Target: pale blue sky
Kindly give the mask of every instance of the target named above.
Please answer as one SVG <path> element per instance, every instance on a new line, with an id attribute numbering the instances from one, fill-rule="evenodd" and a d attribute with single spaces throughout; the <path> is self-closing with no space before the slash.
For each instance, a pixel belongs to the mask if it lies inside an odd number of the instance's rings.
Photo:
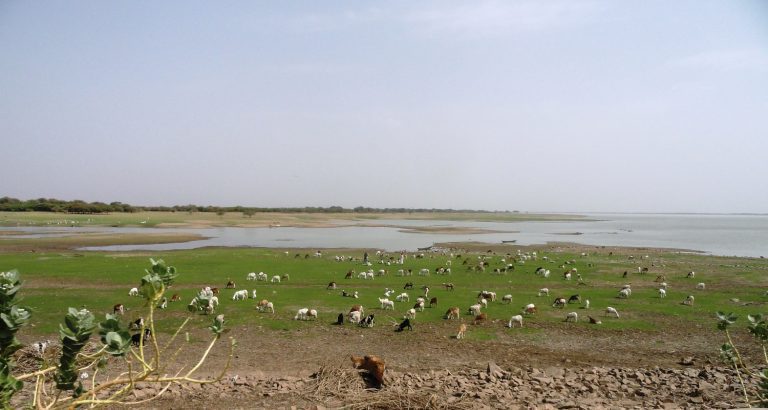
<path id="1" fill-rule="evenodd" d="M 0 14 L 0 194 L 24 199 L 44 197 L 152 205 L 343 206 L 454 208 L 537 211 L 768 212 L 768 1 L 644 1 L 206 2 L 1 1 Z"/>

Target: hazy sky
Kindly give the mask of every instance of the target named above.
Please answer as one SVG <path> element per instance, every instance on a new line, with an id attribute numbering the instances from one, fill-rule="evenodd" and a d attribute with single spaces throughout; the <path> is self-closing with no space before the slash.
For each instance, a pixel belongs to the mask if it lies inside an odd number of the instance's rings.
<path id="1" fill-rule="evenodd" d="M 768 212 L 768 1 L 425 1 L 373 2 L 5 1 L 0 1 L 0 195 L 27 199 L 43 197 L 151 205 L 344 206 L 453 208 L 535 211 Z"/>

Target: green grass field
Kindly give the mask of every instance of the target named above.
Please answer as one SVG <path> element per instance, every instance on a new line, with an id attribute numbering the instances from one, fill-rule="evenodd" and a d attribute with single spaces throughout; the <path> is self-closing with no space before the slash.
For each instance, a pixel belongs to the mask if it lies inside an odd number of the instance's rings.
<path id="1" fill-rule="evenodd" d="M 180 275 L 167 296 L 178 293 L 183 301 L 170 304 L 168 309 L 157 314 L 160 332 L 171 332 L 188 314 L 186 307 L 202 286 L 219 287 L 221 304 L 217 312 L 225 314 L 228 326 L 246 329 L 260 326 L 265 329 L 288 330 L 309 326 L 326 326 L 353 304 L 362 304 L 368 313 L 375 313 L 379 322 L 399 321 L 421 293 L 419 286 L 429 285 L 430 295 L 438 297 L 438 306 L 417 313 L 416 323 L 441 322 L 445 311 L 452 306 L 460 306 L 464 321 L 472 320 L 465 310 L 476 301 L 479 290 L 496 291 L 499 301 L 490 304 L 487 310 L 488 318 L 506 322 L 527 303 L 536 303 L 539 313 L 525 319 L 525 329 L 510 331 L 535 333 L 556 326 L 592 326 L 585 322 L 588 314 L 603 319 L 602 330 L 660 330 L 683 323 L 714 327 L 714 311 L 736 312 L 742 318 L 751 313 L 765 313 L 768 261 L 762 259 L 728 258 L 676 253 L 651 253 L 649 258 L 630 260 L 626 254 L 592 253 L 586 256 L 540 250 L 537 259 L 515 263 L 515 271 L 504 274 L 491 274 L 493 268 L 503 266 L 504 253 L 461 253 L 462 257 L 436 254 L 419 259 L 409 256 L 403 266 L 378 264 L 375 255 L 372 259 L 374 272 L 384 268 L 389 272 L 372 280 L 344 279 L 346 271 L 368 269 L 359 261 L 334 261 L 335 255 L 362 257 L 362 251 L 325 251 L 322 257 L 305 257 L 306 251 L 233 248 L 207 249 L 144 253 L 60 252 L 0 252 L 0 272 L 17 268 L 23 281 L 22 303 L 33 309 L 32 325 L 22 330 L 21 336 L 54 335 L 68 307 L 86 307 L 99 316 L 110 312 L 114 304 L 123 303 L 128 310 L 125 318 L 132 320 L 147 313 L 142 298 L 128 296 L 128 290 L 139 283 L 150 257 L 161 258 L 178 269 Z M 254 300 L 232 302 L 233 289 L 223 289 L 229 277 L 237 283 L 237 289 L 257 290 L 258 298 L 273 301 L 277 314 L 257 313 Z M 377 298 L 384 297 L 384 288 L 393 288 L 398 295 L 407 281 L 413 282 L 416 288 L 408 291 L 412 302 L 396 303 L 396 311 L 380 310 Z M 591 307 L 588 311 L 576 303 L 560 310 L 550 306 L 556 296 L 568 297 L 575 294 L 591 300 Z M 246 280 L 247 273 L 262 271 L 270 276 L 288 274 L 291 278 L 278 284 Z M 316 308 L 321 316 L 317 322 L 299 322 L 292 320 L 296 310 L 303 307 Z M 451 260 L 452 275 L 417 276 L 421 267 L 433 270 Z M 658 297 L 656 274 L 664 274 L 669 287 L 665 300 Z M 574 266 L 582 277 L 585 284 L 563 280 L 562 272 Z M 478 256 L 487 257 L 490 265 L 484 273 L 467 270 L 478 263 Z M 629 299 L 617 299 L 618 291 L 625 282 L 632 285 L 633 293 Z M 618 308 L 621 319 L 603 317 L 605 306 Z M 561 323 L 569 311 L 579 312 L 580 323 Z M 552 271 L 548 280 L 533 273 L 539 265 Z M 202 327 L 211 319 L 200 314 L 191 325 Z M 493 338 L 494 331 L 472 333 L 476 339 Z M 694 307 L 680 304 L 688 294 L 696 296 Z M 360 299 L 339 296 L 342 290 L 359 292 Z M 397 269 L 413 269 L 414 276 L 398 277 Z M 550 296 L 537 297 L 537 291 L 544 286 L 550 289 Z M 499 302 L 505 293 L 514 296 L 511 305 Z M 637 266 L 650 266 L 649 274 L 637 274 Z M 338 290 L 325 290 L 331 280 L 338 284 Z M 445 290 L 443 282 L 454 283 L 455 291 Z M 686 279 L 686 272 L 696 271 L 696 279 Z M 699 281 L 706 284 L 706 290 L 694 289 Z M 559 267 L 566 261 L 575 261 L 564 268 Z M 621 276 L 625 270 L 630 272 L 626 279 Z"/>

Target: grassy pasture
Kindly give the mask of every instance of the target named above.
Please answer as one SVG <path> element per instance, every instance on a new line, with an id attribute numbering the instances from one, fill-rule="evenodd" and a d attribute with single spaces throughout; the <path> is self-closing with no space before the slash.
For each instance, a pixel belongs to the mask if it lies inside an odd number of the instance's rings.
<path id="1" fill-rule="evenodd" d="M 282 213 L 278 212 L 258 213 L 249 216 L 239 212 L 228 212 L 221 215 L 211 212 L 151 212 L 92 214 L 72 214 L 41 212 L 0 212 L 0 226 L 104 226 L 127 227 L 188 226 L 198 227 L 217 226 L 267 226 L 277 224 L 284 226 L 330 226 L 340 221 L 363 221 L 370 223 L 377 220 L 394 219 L 473 221 L 498 222 L 571 220 L 584 218 L 574 215 L 511 213 L 504 212 L 484 213 L 440 212 L 428 213 L 424 212 L 414 213 Z"/>
<path id="2" fill-rule="evenodd" d="M 359 261 L 335 262 L 334 255 L 362 257 L 362 250 L 324 250 L 322 257 L 310 256 L 315 252 L 303 250 L 276 250 L 256 248 L 213 248 L 159 252 L 14 252 L 0 253 L 0 271 L 18 269 L 24 282 L 22 303 L 34 309 L 32 325 L 21 332 L 22 338 L 55 334 L 67 308 L 85 306 L 98 316 L 110 312 L 113 304 L 122 303 L 129 309 L 125 319 L 132 320 L 147 313 L 142 298 L 128 297 L 128 289 L 139 284 L 149 257 L 160 258 L 178 269 L 180 275 L 168 296 L 178 293 L 183 300 L 158 313 L 159 332 L 171 332 L 188 314 L 185 306 L 202 286 L 219 287 L 221 304 L 217 312 L 225 314 L 228 327 L 240 327 L 245 331 L 271 331 L 291 338 L 301 328 L 327 326 L 354 304 L 362 304 L 368 313 L 375 313 L 380 326 L 400 320 L 407 309 L 412 307 L 422 285 L 430 286 L 429 296 L 439 298 L 438 306 L 418 313 L 415 325 L 444 323 L 443 316 L 448 307 L 459 306 L 464 322 L 472 320 L 466 313 L 468 306 L 475 303 L 480 290 L 496 291 L 499 301 L 490 304 L 487 313 L 492 322 L 470 332 L 469 337 L 477 340 L 494 339 L 502 332 L 515 332 L 533 337 L 559 327 L 576 327 L 595 332 L 631 330 L 644 331 L 662 331 L 682 326 L 714 327 L 714 311 L 734 312 L 741 317 L 751 313 L 765 313 L 768 261 L 763 259 L 729 258 L 667 252 L 652 252 L 647 259 L 629 259 L 626 253 L 609 254 L 607 250 L 597 250 L 584 257 L 549 247 L 541 247 L 537 259 L 515 264 L 515 271 L 504 274 L 491 274 L 492 268 L 501 267 L 506 251 L 461 253 L 461 257 L 429 253 L 422 260 L 409 255 L 404 266 L 379 264 L 370 250 L 373 270 L 387 269 L 388 273 L 373 280 L 343 279 L 349 269 L 359 272 L 367 268 Z M 276 315 L 256 312 L 254 300 L 232 302 L 233 289 L 222 289 L 230 277 L 240 289 L 257 290 L 258 299 L 268 299 L 276 305 Z M 391 299 L 401 292 L 406 281 L 414 282 L 415 288 L 408 291 L 412 302 L 396 303 L 395 311 L 379 309 L 378 299 L 387 287 L 396 290 Z M 527 303 L 536 303 L 540 313 L 525 318 L 525 329 L 504 329 L 503 325 Z M 550 306 L 555 297 L 568 297 L 574 293 L 591 300 L 591 307 L 588 311 L 575 303 L 559 310 Z M 291 278 L 278 284 L 246 280 L 247 273 L 262 271 L 272 276 L 288 273 Z M 292 320 L 296 310 L 303 307 L 319 309 L 320 319 L 316 322 L 300 322 Z M 658 297 L 656 274 L 664 274 L 670 287 L 664 300 Z M 576 267 L 586 284 L 563 280 L 562 271 Z M 487 256 L 491 264 L 484 273 L 469 271 L 467 267 L 477 265 L 478 256 Z M 632 285 L 633 293 L 629 299 L 617 299 L 618 290 L 625 282 Z M 445 264 L 452 260 L 452 275 L 435 275 L 434 269 Z M 605 306 L 618 308 L 621 319 L 603 317 Z M 200 314 L 193 321 L 191 327 L 205 327 L 211 319 Z M 579 313 L 579 323 L 563 323 L 566 313 L 572 311 Z M 603 319 L 603 326 L 596 327 L 587 323 L 587 314 Z M 552 271 L 548 279 L 534 275 L 538 265 Z M 340 297 L 342 289 L 350 292 L 359 291 L 360 299 Z M 680 304 L 688 294 L 696 296 L 694 307 Z M 399 268 L 414 270 L 411 277 L 395 276 Z M 550 288 L 550 297 L 537 297 L 538 288 Z M 514 295 L 512 304 L 500 303 L 504 294 Z M 643 275 L 637 273 L 637 266 L 648 266 L 651 272 Z M 338 290 L 325 290 L 330 281 L 337 281 Z M 451 281 L 456 289 L 451 292 L 440 285 Z M 427 277 L 417 275 L 422 267 L 433 272 Z M 684 278 L 691 269 L 696 272 L 696 279 Z M 695 289 L 697 282 L 706 283 L 706 290 Z M 560 268 L 563 262 L 573 260 L 573 264 Z M 627 278 L 622 278 L 623 271 L 629 271 Z"/>

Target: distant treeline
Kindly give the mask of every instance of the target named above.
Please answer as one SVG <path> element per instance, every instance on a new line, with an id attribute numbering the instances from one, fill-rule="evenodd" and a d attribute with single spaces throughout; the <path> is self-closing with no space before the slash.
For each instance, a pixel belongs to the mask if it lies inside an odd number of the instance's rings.
<path id="1" fill-rule="evenodd" d="M 237 206 L 227 207 L 188 205 L 164 206 L 136 206 L 118 202 L 105 203 L 101 202 L 87 202 L 80 200 L 67 201 L 49 198 L 41 198 L 29 200 L 22 200 L 3 196 L 0 200 L 0 211 L 21 212 L 28 212 L 32 211 L 70 213 L 95 214 L 115 212 L 132 212 L 153 211 L 176 212 L 212 212 L 216 213 L 233 212 L 241 212 L 246 215 L 265 212 L 300 213 L 378 213 L 453 212 L 490 213 L 490 211 L 473 210 L 392 208 L 375 208 L 358 206 L 354 208 L 344 208 L 339 206 L 321 207 L 268 207 L 270 208 Z"/>

